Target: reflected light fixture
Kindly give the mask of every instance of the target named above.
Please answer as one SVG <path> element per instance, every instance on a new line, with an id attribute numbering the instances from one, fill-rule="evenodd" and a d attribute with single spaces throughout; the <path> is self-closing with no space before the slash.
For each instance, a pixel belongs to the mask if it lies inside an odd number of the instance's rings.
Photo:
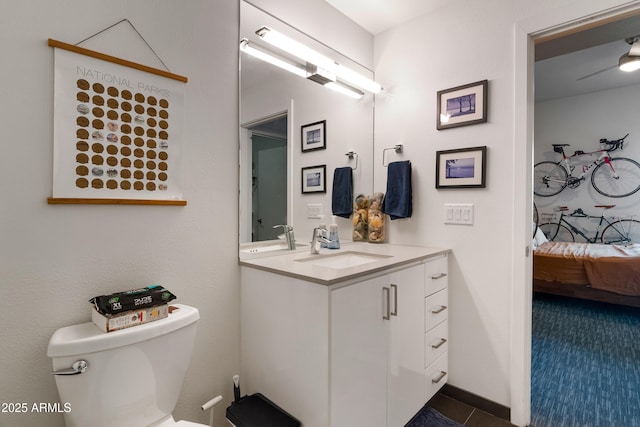
<path id="1" fill-rule="evenodd" d="M 256 34 L 268 43 L 293 55 L 306 62 L 328 71 L 333 74 L 339 79 L 347 83 L 358 87 L 373 93 L 379 93 L 382 89 L 381 85 L 370 79 L 336 62 L 316 51 L 294 40 L 283 34 L 264 26 L 257 30 Z"/>
<path id="2" fill-rule="evenodd" d="M 358 90 L 336 82 L 330 82 L 324 85 L 324 86 L 330 89 L 335 91 L 346 95 L 351 97 L 355 99 L 361 99 L 364 94 L 363 92 Z"/>
<path id="3" fill-rule="evenodd" d="M 627 52 L 620 57 L 619 62 L 619 68 L 621 71 L 630 72 L 640 69 L 640 56 L 630 56 Z"/>
<path id="4" fill-rule="evenodd" d="M 246 39 L 241 39 L 240 46 L 241 51 L 292 73 L 304 78 L 308 78 L 308 73 L 305 68 L 303 68 L 284 59 L 278 57 L 272 53 L 260 48 L 256 45 L 251 43 Z"/>

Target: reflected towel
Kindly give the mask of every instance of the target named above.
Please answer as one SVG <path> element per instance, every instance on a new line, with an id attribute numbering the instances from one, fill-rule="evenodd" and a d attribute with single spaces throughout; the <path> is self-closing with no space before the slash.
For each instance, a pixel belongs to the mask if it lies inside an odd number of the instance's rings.
<path id="1" fill-rule="evenodd" d="M 390 216 L 391 220 L 411 217 L 412 213 L 412 198 L 411 175 L 411 165 L 410 161 L 402 161 L 398 162 L 391 162 L 388 167 L 386 194 L 383 202 L 382 211 Z"/>
<path id="2" fill-rule="evenodd" d="M 339 216 L 345 218 L 349 218 L 353 211 L 353 197 L 352 174 L 352 167 L 343 167 L 335 169 L 334 173 L 332 195 L 332 209 L 333 215 Z"/>

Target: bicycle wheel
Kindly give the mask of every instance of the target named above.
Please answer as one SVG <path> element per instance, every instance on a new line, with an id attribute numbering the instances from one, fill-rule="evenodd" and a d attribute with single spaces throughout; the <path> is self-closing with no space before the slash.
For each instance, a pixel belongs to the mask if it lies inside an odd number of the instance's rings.
<path id="1" fill-rule="evenodd" d="M 565 226 L 561 224 L 555 223 L 546 223 L 544 224 L 540 224 L 539 228 L 543 231 L 548 240 L 552 241 L 563 242 L 574 242 L 575 238 L 572 232 Z"/>
<path id="2" fill-rule="evenodd" d="M 617 244 L 640 243 L 640 221 L 632 219 L 622 219 L 612 223 L 604 229 L 601 238 L 602 243 L 609 244 Z"/>
<path id="3" fill-rule="evenodd" d="M 608 197 L 619 198 L 628 196 L 637 192 L 640 188 L 640 164 L 632 159 L 626 158 L 611 158 L 611 166 L 604 162 L 595 167 L 591 176 L 591 181 L 594 188 L 598 193 Z M 618 177 L 616 179 L 613 174 L 614 170 Z"/>
<path id="4" fill-rule="evenodd" d="M 533 184 L 534 190 L 534 194 L 543 197 L 549 197 L 560 193 L 567 185 L 567 181 L 568 175 L 566 170 L 558 163 L 548 161 L 544 161 L 534 165 L 534 180 Z"/>

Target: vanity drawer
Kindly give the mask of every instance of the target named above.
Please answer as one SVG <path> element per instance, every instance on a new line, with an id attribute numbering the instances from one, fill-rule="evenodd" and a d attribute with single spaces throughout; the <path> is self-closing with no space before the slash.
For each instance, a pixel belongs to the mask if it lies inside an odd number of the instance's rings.
<path id="1" fill-rule="evenodd" d="M 425 367 L 427 367 L 448 350 L 448 322 L 445 321 L 425 334 Z"/>
<path id="2" fill-rule="evenodd" d="M 429 261 L 425 265 L 425 296 L 428 296 L 448 286 L 448 267 L 447 256 L 443 256 Z"/>
<path id="3" fill-rule="evenodd" d="M 425 400 L 427 401 L 433 397 L 436 393 L 448 380 L 448 353 L 446 353 L 425 369 Z"/>
<path id="4" fill-rule="evenodd" d="M 448 289 L 443 289 L 425 298 L 425 333 L 440 323 L 447 319 L 448 313 Z"/>

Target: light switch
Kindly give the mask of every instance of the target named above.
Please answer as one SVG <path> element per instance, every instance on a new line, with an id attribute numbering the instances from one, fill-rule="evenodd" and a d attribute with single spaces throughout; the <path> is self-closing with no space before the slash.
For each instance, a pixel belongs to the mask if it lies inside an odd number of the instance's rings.
<path id="1" fill-rule="evenodd" d="M 474 217 L 474 209 L 473 204 L 444 204 L 444 224 L 452 224 L 473 225 Z"/>
<path id="2" fill-rule="evenodd" d="M 321 218 L 323 205 L 321 204 L 307 204 L 307 218 L 312 219 L 317 219 Z"/>

